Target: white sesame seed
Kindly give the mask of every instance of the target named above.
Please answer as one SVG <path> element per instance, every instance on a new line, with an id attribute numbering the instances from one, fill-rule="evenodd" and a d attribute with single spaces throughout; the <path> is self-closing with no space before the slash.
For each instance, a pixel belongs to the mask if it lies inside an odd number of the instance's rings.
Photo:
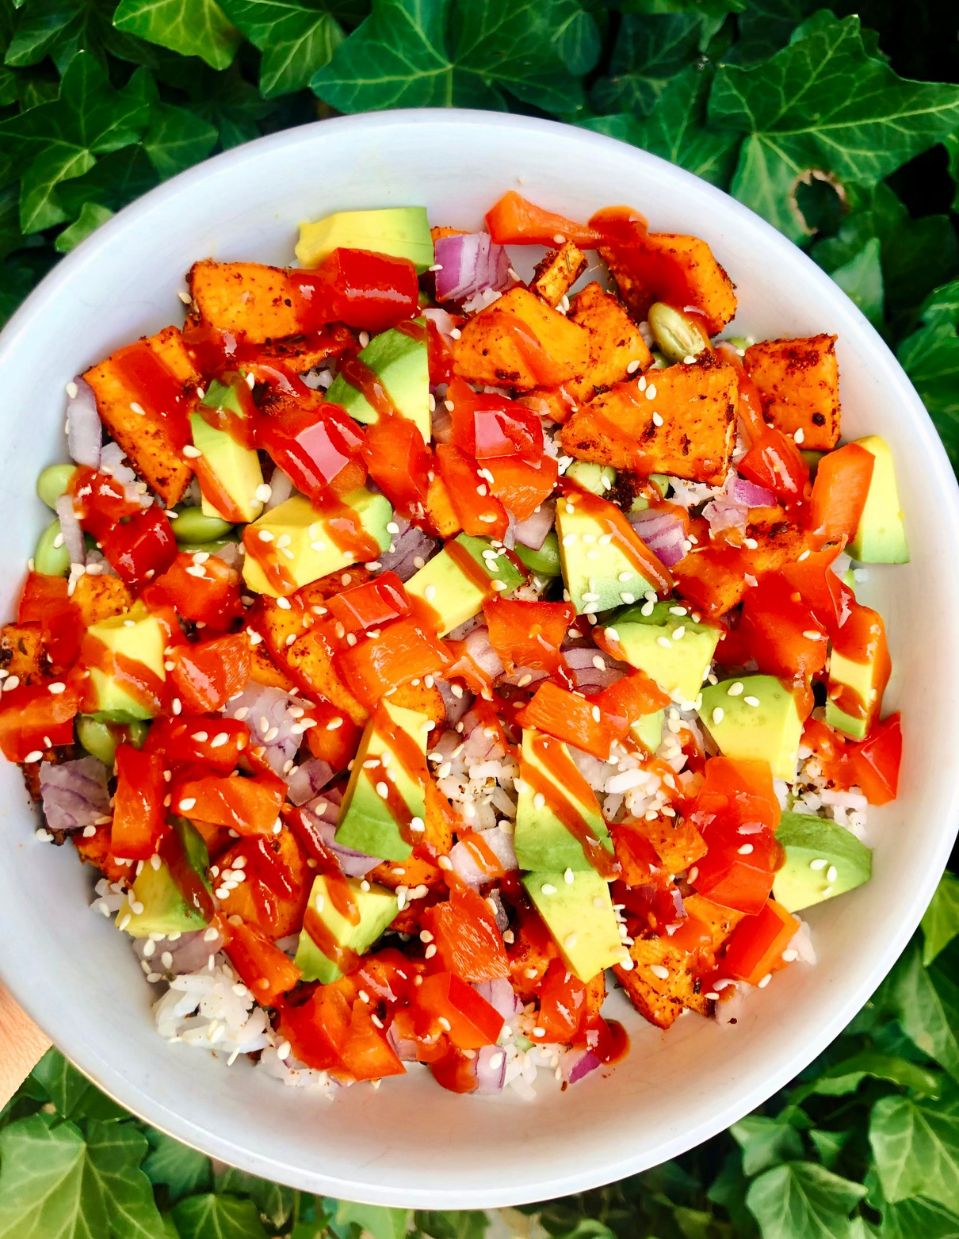
<path id="1" fill-rule="evenodd" d="M 733 697 L 741 695 L 744 690 L 744 686 L 741 682 L 737 681 L 731 684 L 727 690 L 727 695 Z"/>
<path id="2" fill-rule="evenodd" d="M 814 871 L 820 871 L 826 868 L 828 864 L 828 860 L 825 858 L 815 858 L 809 862 L 809 868 Z"/>
<path id="3" fill-rule="evenodd" d="M 548 896 L 556 893 L 556 887 L 548 882 L 541 885 L 541 893 Z"/>
<path id="4" fill-rule="evenodd" d="M 752 854 L 754 850 L 754 845 L 747 843 L 740 846 L 737 850 L 738 854 L 745 856 Z"/>
<path id="5" fill-rule="evenodd" d="M 788 948 L 782 952 L 781 958 L 784 963 L 790 963 L 795 961 L 798 957 L 798 951 L 793 948 Z"/>
<path id="6" fill-rule="evenodd" d="M 649 966 L 649 970 L 654 976 L 663 981 L 668 980 L 669 976 L 669 972 L 667 968 L 661 965 L 653 964 Z"/>
<path id="7" fill-rule="evenodd" d="M 712 722 L 717 725 L 723 721 L 724 715 L 724 711 L 721 706 L 713 709 L 711 716 Z"/>
<path id="8" fill-rule="evenodd" d="M 749 706 L 755 708 L 760 706 L 760 700 L 753 695 L 745 695 L 743 698 L 744 703 Z"/>
<path id="9" fill-rule="evenodd" d="M 767 973 L 758 981 L 757 986 L 758 988 L 762 989 L 769 985 L 771 978 L 771 974 Z"/>
<path id="10" fill-rule="evenodd" d="M 829 884 L 833 884 L 838 878 L 838 868 L 834 865 L 830 865 L 826 872 L 826 879 Z"/>

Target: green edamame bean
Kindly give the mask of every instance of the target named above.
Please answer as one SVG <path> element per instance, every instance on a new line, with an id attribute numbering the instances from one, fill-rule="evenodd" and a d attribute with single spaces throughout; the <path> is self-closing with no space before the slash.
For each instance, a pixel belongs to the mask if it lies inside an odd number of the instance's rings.
<path id="1" fill-rule="evenodd" d="M 616 470 L 610 466 L 606 466 L 591 462 L 576 460 L 567 468 L 565 476 L 573 481 L 585 490 L 602 497 L 613 487 L 616 479 Z"/>
<path id="2" fill-rule="evenodd" d="M 114 765 L 116 749 L 121 742 L 128 742 L 138 748 L 142 747 L 147 735 L 149 726 L 146 722 L 133 722 L 125 725 L 111 724 L 89 715 L 80 715 L 77 721 L 77 738 L 83 748 L 110 768 Z"/>
<path id="3" fill-rule="evenodd" d="M 204 543 L 222 538 L 232 530 L 233 526 L 222 518 L 206 515 L 199 506 L 185 506 L 177 509 L 177 517 L 172 523 L 175 537 L 178 543 Z"/>
<path id="4" fill-rule="evenodd" d="M 203 552 L 213 555 L 219 550 L 229 545 L 235 545 L 237 540 L 233 538 L 225 538 L 207 542 L 185 543 L 178 543 L 178 548 L 181 552 L 192 554 Z"/>
<path id="5" fill-rule="evenodd" d="M 658 348 L 665 358 L 674 363 L 681 362 L 688 356 L 696 356 L 709 347 L 709 341 L 704 331 L 686 314 L 665 303 L 656 302 L 649 309 L 648 322 Z"/>
<path id="6" fill-rule="evenodd" d="M 60 522 L 54 519 L 41 534 L 36 545 L 33 558 L 35 571 L 43 575 L 58 576 L 67 576 L 70 571 L 70 556 L 63 540 Z"/>
<path id="7" fill-rule="evenodd" d="M 39 497 L 50 509 L 55 509 L 57 499 L 67 492 L 70 483 L 76 471 L 76 466 L 71 464 L 56 464 L 45 468 L 40 474 L 37 480 L 36 490 Z"/>
<path id="8" fill-rule="evenodd" d="M 519 545 L 515 546 L 515 553 L 528 568 L 538 575 L 549 578 L 557 577 L 560 573 L 560 566 L 559 543 L 555 532 L 551 530 L 538 551 Z"/>

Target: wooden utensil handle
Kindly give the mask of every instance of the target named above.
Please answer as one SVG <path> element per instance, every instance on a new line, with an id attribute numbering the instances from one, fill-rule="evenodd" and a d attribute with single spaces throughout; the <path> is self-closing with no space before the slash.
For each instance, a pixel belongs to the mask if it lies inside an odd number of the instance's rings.
<path id="1" fill-rule="evenodd" d="M 0 984 L 0 1108 L 12 1097 L 29 1073 L 52 1043 L 16 1003 L 6 989 Z"/>

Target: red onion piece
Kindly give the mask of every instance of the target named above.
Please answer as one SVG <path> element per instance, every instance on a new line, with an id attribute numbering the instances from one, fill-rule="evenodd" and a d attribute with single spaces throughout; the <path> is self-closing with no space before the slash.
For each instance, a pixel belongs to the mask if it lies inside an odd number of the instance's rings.
<path id="1" fill-rule="evenodd" d="M 739 503 L 747 507 L 757 507 L 776 506 L 777 501 L 773 492 L 735 474 L 730 490 L 731 496 Z"/>
<path id="2" fill-rule="evenodd" d="M 509 257 L 505 248 L 493 242 L 488 233 L 480 232 L 439 238 L 435 244 L 435 260 L 439 269 L 435 271 L 436 298 L 441 301 L 460 302 L 467 298 L 490 289 L 497 290 L 506 288 L 510 282 Z"/>
<path id="3" fill-rule="evenodd" d="M 509 980 L 505 978 L 497 978 L 492 980 L 477 983 L 472 986 L 480 996 L 487 1002 L 506 1020 L 510 1020 L 521 1008 L 521 1004 Z"/>
<path id="4" fill-rule="evenodd" d="M 374 868 L 381 863 L 382 858 L 373 857 L 343 846 L 337 843 L 334 838 L 342 796 L 341 792 L 337 789 L 313 800 L 301 807 L 312 817 L 316 832 L 326 847 L 336 856 L 342 871 L 347 877 L 363 878 Z"/>
<path id="5" fill-rule="evenodd" d="M 70 494 L 64 494 L 57 499 L 55 507 L 56 513 L 59 519 L 64 545 L 68 552 L 71 565 L 78 564 L 83 566 L 86 562 L 86 549 L 82 530 L 75 512 L 73 499 Z"/>
<path id="6" fill-rule="evenodd" d="M 544 502 L 532 515 L 525 520 L 516 524 L 513 532 L 516 542 L 532 550 L 540 550 L 553 525 L 555 514 L 555 505 L 551 502 Z"/>
<path id="7" fill-rule="evenodd" d="M 630 515 L 629 522 L 646 545 L 661 561 L 665 566 L 670 567 L 679 562 L 686 554 L 684 543 L 686 535 L 682 520 L 671 513 L 650 509 Z"/>
<path id="8" fill-rule="evenodd" d="M 293 698 L 277 687 L 261 685 L 251 682 L 243 692 L 231 700 L 224 711 L 225 716 L 241 719 L 249 725 L 253 743 L 264 746 L 269 764 L 277 774 L 282 774 L 287 763 L 296 756 L 303 739 L 302 732 L 293 730 L 303 716 L 291 714 L 291 706 L 309 714 L 310 702 Z"/>
<path id="9" fill-rule="evenodd" d="M 435 683 L 443 699 L 446 711 L 446 727 L 454 727 L 464 716 L 470 708 L 474 699 L 473 694 L 460 686 L 458 696 L 448 681 L 436 678 Z"/>
<path id="10" fill-rule="evenodd" d="M 393 518 L 399 526 L 399 532 L 392 536 L 391 548 L 378 557 L 382 571 L 393 571 L 402 582 L 411 578 L 419 569 L 425 561 L 431 558 L 438 548 L 438 542 L 423 530 L 397 515 Z"/>
<path id="11" fill-rule="evenodd" d="M 75 380 L 77 395 L 68 399 L 66 411 L 66 424 L 69 455 L 76 464 L 96 469 L 99 465 L 102 440 L 102 427 L 93 391 L 81 377 Z"/>
<path id="12" fill-rule="evenodd" d="M 491 880 L 488 871 L 477 861 L 476 854 L 470 844 L 461 841 L 455 844 L 449 854 L 453 869 L 464 882 L 475 888 Z M 517 869 L 517 864 L 512 835 L 508 833 L 499 825 L 481 832 L 483 844 L 495 855 L 504 869 L 509 871 Z"/>
<path id="13" fill-rule="evenodd" d="M 478 1094 L 496 1094 L 502 1091 L 505 1084 L 506 1072 L 506 1053 L 497 1046 L 484 1046 L 477 1053 L 475 1061 L 475 1067 L 477 1086 L 474 1092 Z"/>
<path id="14" fill-rule="evenodd" d="M 455 326 L 455 319 L 445 310 L 438 307 L 427 307 L 422 312 L 422 317 L 432 321 L 437 328 L 442 334 L 447 335 L 452 331 Z"/>
<path id="15" fill-rule="evenodd" d="M 708 522 L 711 535 L 729 529 L 745 530 L 748 517 L 748 508 L 730 496 L 723 496 L 718 499 L 709 502 L 703 509 L 703 516 Z"/>
<path id="16" fill-rule="evenodd" d="M 293 483 L 289 476 L 278 467 L 273 470 L 270 480 L 271 496 L 264 506 L 264 511 L 268 511 L 289 499 L 293 491 Z"/>
<path id="17" fill-rule="evenodd" d="M 57 764 L 46 762 L 40 763 L 39 778 L 42 806 L 47 825 L 52 830 L 72 831 L 96 824 L 110 816 L 110 799 L 107 787 L 107 770 L 102 762 L 91 756 L 81 759 Z"/>
<path id="18" fill-rule="evenodd" d="M 628 673 L 629 669 L 626 665 L 601 652 L 594 646 L 573 646 L 562 651 L 568 669 L 577 688 L 588 692 L 601 690 L 616 682 Z M 600 668 L 594 660 L 598 660 L 603 664 Z"/>
<path id="19" fill-rule="evenodd" d="M 392 1023 L 387 1030 L 387 1040 L 401 1061 L 412 1062 L 417 1060 L 417 1042 L 411 1038 L 402 1038 L 397 1034 Z"/>
<path id="20" fill-rule="evenodd" d="M 567 1069 L 567 1079 L 570 1084 L 575 1083 L 602 1065 L 601 1060 L 595 1056 L 591 1050 L 585 1049 Z"/>
<path id="21" fill-rule="evenodd" d="M 293 805 L 300 806 L 314 798 L 325 788 L 332 778 L 334 772 L 329 763 L 320 758 L 310 758 L 292 770 L 287 778 L 288 790 L 287 797 Z"/>

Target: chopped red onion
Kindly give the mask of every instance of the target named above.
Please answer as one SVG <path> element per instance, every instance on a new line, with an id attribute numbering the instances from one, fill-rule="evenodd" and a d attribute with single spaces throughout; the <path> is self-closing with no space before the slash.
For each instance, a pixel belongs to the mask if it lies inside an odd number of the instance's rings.
<path id="1" fill-rule="evenodd" d="M 597 650 L 595 646 L 573 646 L 562 651 L 567 666 L 576 688 L 588 692 L 599 691 L 615 683 L 628 673 L 629 669 L 626 665 Z"/>
<path id="2" fill-rule="evenodd" d="M 397 515 L 393 518 L 399 526 L 399 532 L 392 535 L 391 548 L 380 556 L 379 561 L 383 571 L 392 571 L 403 581 L 409 580 L 436 551 L 439 543 L 426 532 Z"/>
<path id="3" fill-rule="evenodd" d="M 243 692 L 230 700 L 224 712 L 227 717 L 239 718 L 249 725 L 253 742 L 264 747 L 268 763 L 277 774 L 282 774 L 299 750 L 303 736 L 302 731 L 295 729 L 310 709 L 309 701 L 292 698 L 284 690 L 251 682 Z"/>
<path id="4" fill-rule="evenodd" d="M 48 762 L 40 763 L 39 780 L 43 812 L 49 829 L 57 831 L 72 831 L 97 824 L 110 816 L 110 799 L 107 787 L 107 768 L 102 762 L 92 756 L 57 764 Z"/>
<path id="5" fill-rule="evenodd" d="M 509 980 L 505 978 L 494 979 L 474 984 L 472 988 L 487 1002 L 508 1022 L 521 1008 L 521 1004 Z"/>
<path id="6" fill-rule="evenodd" d="M 332 766 L 321 758 L 311 758 L 294 768 L 287 778 L 288 789 L 287 796 L 292 805 L 300 806 L 314 798 L 325 788 L 332 778 L 334 773 Z"/>
<path id="7" fill-rule="evenodd" d="M 492 680 L 504 674 L 504 668 L 499 656 L 491 645 L 488 629 L 485 625 L 480 625 L 472 630 L 464 640 L 463 649 L 463 656 L 468 658 L 474 663 Z"/>
<path id="8" fill-rule="evenodd" d="M 731 496 L 739 503 L 747 507 L 761 507 L 776 506 L 776 498 L 772 491 L 734 474 L 730 492 Z"/>
<path id="9" fill-rule="evenodd" d="M 445 335 L 449 335 L 455 326 L 455 320 L 447 311 L 439 307 L 427 307 L 422 312 L 422 317 L 432 321 L 439 331 Z"/>
<path id="10" fill-rule="evenodd" d="M 165 940 L 157 943 L 154 953 L 150 958 L 151 968 L 155 971 L 167 976 L 174 976 L 196 972 L 206 967 L 211 956 L 215 956 L 222 948 L 224 941 L 222 935 L 214 925 L 205 929 L 184 933 L 174 940 Z M 173 957 L 168 966 L 164 966 L 163 957 L 168 954 Z"/>
<path id="11" fill-rule="evenodd" d="M 78 394 L 68 399 L 66 414 L 66 425 L 69 455 L 76 464 L 95 469 L 99 467 L 102 441 L 102 427 L 93 391 L 81 377 L 74 381 Z"/>
<path id="12" fill-rule="evenodd" d="M 461 841 L 454 845 L 449 854 L 453 869 L 462 880 L 471 886 L 477 887 L 490 880 L 489 873 L 478 861 L 474 850 L 470 843 Z M 483 844 L 496 856 L 505 871 L 512 871 L 518 867 L 514 847 L 512 835 L 500 826 L 495 826 L 481 832 Z"/>
<path id="13" fill-rule="evenodd" d="M 439 238 L 435 244 L 435 283 L 437 299 L 443 301 L 460 302 L 478 293 L 491 289 L 496 290 L 505 289 L 511 281 L 509 257 L 506 248 L 493 242 L 488 233 L 480 232 Z"/>
<path id="14" fill-rule="evenodd" d="M 460 686 L 458 694 L 454 692 L 451 684 L 446 679 L 436 679 L 435 684 L 443 699 L 446 712 L 446 727 L 454 727 L 464 716 L 470 708 L 474 698 L 473 694 Z"/>
<path id="15" fill-rule="evenodd" d="M 679 562 L 686 554 L 684 544 L 686 536 L 682 520 L 671 513 L 652 509 L 649 509 L 629 515 L 629 522 L 647 547 L 665 566 L 670 567 Z"/>
<path id="16" fill-rule="evenodd" d="M 444 402 L 437 399 L 435 408 L 431 416 L 431 430 L 433 440 L 437 443 L 449 443 L 452 438 L 452 417 Z"/>
<path id="17" fill-rule="evenodd" d="M 745 530 L 748 518 L 748 508 L 730 495 L 710 501 L 703 509 L 703 515 L 709 525 L 711 535 L 730 529 Z"/>
<path id="18" fill-rule="evenodd" d="M 509 672 L 498 677 L 500 683 L 522 688 L 530 688 L 541 680 L 547 678 L 548 672 L 541 669 L 520 666 L 516 666 Z"/>
<path id="19" fill-rule="evenodd" d="M 132 503 L 137 503 L 142 507 L 152 506 L 152 500 L 147 491 L 146 485 L 139 480 L 135 472 L 126 461 L 125 455 L 119 444 L 111 441 L 104 446 L 100 455 L 99 469 L 113 478 L 123 489 L 125 498 Z"/>
<path id="20" fill-rule="evenodd" d="M 504 1050 L 496 1046 L 487 1045 L 478 1050 L 475 1061 L 476 1085 L 475 1094 L 497 1094 L 504 1088 L 506 1076 L 506 1055 Z"/>
<path id="21" fill-rule="evenodd" d="M 555 516 L 555 504 L 551 502 L 543 502 L 532 515 L 525 520 L 516 524 L 513 532 L 516 542 L 532 550 L 540 550 L 553 525 Z"/>
<path id="22" fill-rule="evenodd" d="M 291 478 L 281 469 L 277 466 L 270 477 L 270 486 L 271 492 L 270 499 L 264 504 L 264 511 L 269 511 L 289 499 L 293 491 L 293 484 Z"/>
<path id="23" fill-rule="evenodd" d="M 363 878 L 374 868 L 381 863 L 382 858 L 373 857 L 343 846 L 337 843 L 334 838 L 339 815 L 342 794 L 338 788 L 327 792 L 304 805 L 302 809 L 310 814 L 317 834 L 324 844 L 336 857 L 343 873 L 349 877 Z"/>
<path id="24" fill-rule="evenodd" d="M 417 1043 L 414 1039 L 401 1037 L 396 1033 L 394 1025 L 391 1024 L 387 1030 L 387 1040 L 401 1061 L 412 1062 L 417 1060 Z"/>
<path id="25" fill-rule="evenodd" d="M 67 550 L 71 565 L 77 564 L 82 565 L 86 563 L 86 549 L 82 530 L 75 512 L 73 497 L 68 493 L 59 497 L 56 502 L 55 508 L 59 523 L 64 545 Z"/>
<path id="26" fill-rule="evenodd" d="M 589 1048 L 582 1051 L 574 1050 L 570 1057 L 571 1061 L 565 1066 L 565 1072 L 568 1083 L 572 1084 L 583 1078 L 591 1072 L 602 1065 L 601 1061 Z"/>

